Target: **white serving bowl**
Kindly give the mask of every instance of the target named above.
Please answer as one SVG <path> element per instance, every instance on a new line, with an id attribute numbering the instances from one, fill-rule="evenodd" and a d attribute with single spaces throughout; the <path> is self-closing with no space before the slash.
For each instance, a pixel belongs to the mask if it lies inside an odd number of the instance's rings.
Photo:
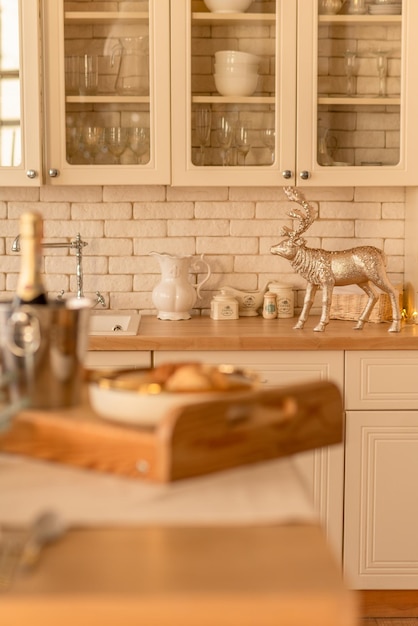
<path id="1" fill-rule="evenodd" d="M 245 12 L 249 8 L 253 1 L 254 0 L 204 0 L 206 7 L 212 12 L 220 13 L 224 13 Z"/>
<path id="2" fill-rule="evenodd" d="M 260 62 L 260 58 L 258 56 L 251 53 L 244 52 L 232 50 L 224 50 L 215 52 L 215 59 L 216 63 L 226 63 L 230 64 L 237 63 L 244 63 L 257 64 Z"/>
<path id="3" fill-rule="evenodd" d="M 88 388 L 90 404 L 95 412 L 101 417 L 107 420 L 139 426 L 150 427 L 156 426 L 168 413 L 182 406 L 222 399 L 251 391 L 257 385 L 257 377 L 253 374 L 238 370 L 232 366 L 219 366 L 219 371 L 223 371 L 228 376 L 233 378 L 231 388 L 226 390 L 179 391 L 175 392 L 166 390 L 157 383 L 141 384 L 136 388 L 132 388 L 132 376 L 140 375 L 140 370 L 128 370 L 116 372 L 106 372 L 98 370 L 90 373 Z M 141 370 L 145 372 L 151 370 Z"/>
<path id="4" fill-rule="evenodd" d="M 224 96 L 249 96 L 253 94 L 257 88 L 258 78 L 258 74 L 251 74 L 234 76 L 222 74 L 214 74 L 215 85 L 218 92 Z"/>
<path id="5" fill-rule="evenodd" d="M 237 75 L 258 74 L 258 64 L 242 63 L 227 64 L 221 63 L 215 63 L 214 65 L 215 73 L 219 75 L 221 74 L 230 75 Z"/>

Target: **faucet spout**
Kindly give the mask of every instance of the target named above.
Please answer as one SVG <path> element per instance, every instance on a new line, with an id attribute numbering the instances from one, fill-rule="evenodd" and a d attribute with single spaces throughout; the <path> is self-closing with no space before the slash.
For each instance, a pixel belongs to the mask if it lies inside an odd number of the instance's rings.
<path id="1" fill-rule="evenodd" d="M 11 248 L 12 252 L 19 252 L 20 250 L 20 235 L 17 235 L 14 240 Z"/>

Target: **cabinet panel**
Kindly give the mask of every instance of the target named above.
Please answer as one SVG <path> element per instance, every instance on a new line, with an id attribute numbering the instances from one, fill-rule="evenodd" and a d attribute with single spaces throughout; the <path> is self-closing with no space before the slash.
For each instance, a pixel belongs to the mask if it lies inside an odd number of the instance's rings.
<path id="1" fill-rule="evenodd" d="M 418 42 L 414 34 L 418 16 L 418 4 L 410 0 L 402 0 L 402 14 L 396 15 L 348 15 L 347 2 L 338 15 L 319 15 L 317 0 L 298 0 L 298 32 L 297 135 L 297 171 L 310 170 L 310 178 L 300 181 L 299 185 L 380 185 L 384 174 L 386 184 L 416 184 L 416 176 L 412 165 L 416 149 L 414 139 L 416 117 L 414 111 L 418 89 L 412 77 L 418 52 Z M 353 54 L 353 93 L 347 93 L 347 51 Z M 385 79 L 379 79 L 380 71 L 377 60 L 386 68 Z"/>
<path id="2" fill-rule="evenodd" d="M 45 70 L 46 182 L 50 184 L 166 184 L 170 183 L 169 32 L 169 0 L 134 0 L 128 3 L 104 3 L 93 0 L 87 4 L 79 0 L 46 0 L 44 4 Z"/>
<path id="3" fill-rule="evenodd" d="M 117 369 L 132 368 L 151 367 L 151 353 L 147 351 L 114 351 L 88 351 L 85 358 L 84 364 L 86 368 L 96 369 L 105 368 L 113 368 Z"/>
<path id="4" fill-rule="evenodd" d="M 0 0 L 0 83 L 1 95 L 0 118 L 0 185 L 15 186 L 39 186 L 41 182 L 41 130 L 40 74 L 39 70 L 40 48 L 40 28 L 38 0 Z"/>
<path id="5" fill-rule="evenodd" d="M 416 495 L 416 481 L 418 473 L 418 411 L 412 411 L 348 411 L 346 415 L 346 470 L 344 538 L 344 570 L 351 586 L 362 589 L 416 589 L 418 584 L 418 546 L 416 530 L 418 526 L 418 499 Z"/>
<path id="6" fill-rule="evenodd" d="M 418 354 L 414 351 L 398 351 L 363 351 L 346 353 L 346 373 L 345 406 L 347 410 L 360 409 L 418 409 Z"/>
<path id="7" fill-rule="evenodd" d="M 183 351 L 156 351 L 154 355 L 154 366 L 168 361 L 179 362 L 194 360 L 210 363 L 229 363 L 249 368 L 259 373 L 262 384 L 269 386 L 290 385 L 305 382 L 324 380 L 330 380 L 336 383 L 342 391 L 343 385 L 343 369 L 344 365 L 343 352 L 330 352 L 326 351 L 316 352 L 307 351 L 297 352 L 283 351 L 277 352 L 227 351 L 223 352 L 213 351 L 203 351 L 198 353 Z M 344 473 L 344 444 L 340 444 L 294 455 L 294 460 L 310 491 L 314 505 L 319 514 L 321 521 L 336 555 L 340 560 L 342 552 L 343 489 Z"/>

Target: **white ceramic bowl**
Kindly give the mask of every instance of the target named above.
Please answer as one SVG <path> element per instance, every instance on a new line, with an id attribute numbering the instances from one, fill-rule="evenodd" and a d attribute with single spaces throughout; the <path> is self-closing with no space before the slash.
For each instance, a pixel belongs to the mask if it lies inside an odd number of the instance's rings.
<path id="1" fill-rule="evenodd" d="M 258 64 L 242 63 L 227 64 L 221 63 L 215 63 L 214 65 L 215 73 L 219 75 L 223 74 L 228 75 L 236 75 L 258 74 Z"/>
<path id="2" fill-rule="evenodd" d="M 219 370 L 232 377 L 230 389 L 226 390 L 178 391 L 174 392 L 167 391 L 158 384 L 145 384 L 132 389 L 132 376 L 140 375 L 140 370 L 131 370 L 107 372 L 98 370 L 90 372 L 88 388 L 90 404 L 95 412 L 101 417 L 107 420 L 145 427 L 152 427 L 156 425 L 171 411 L 181 406 L 217 400 L 232 396 L 236 394 L 250 391 L 257 385 L 257 377 L 253 374 L 238 370 L 232 366 L 219 366 Z M 128 379 L 128 388 L 123 387 Z"/>
<path id="3" fill-rule="evenodd" d="M 253 1 L 254 0 L 204 0 L 206 7 L 212 12 L 220 13 L 224 13 L 245 12 L 249 8 Z"/>
<path id="4" fill-rule="evenodd" d="M 214 74 L 215 86 L 219 93 L 224 96 L 250 96 L 256 91 L 258 80 L 258 74 L 251 74 L 234 76 L 222 74 Z"/>
<path id="5" fill-rule="evenodd" d="M 243 63 L 258 64 L 260 60 L 258 56 L 251 53 L 244 52 L 232 50 L 223 50 L 215 52 L 215 59 L 216 63 L 226 63 L 230 64 L 237 63 Z"/>

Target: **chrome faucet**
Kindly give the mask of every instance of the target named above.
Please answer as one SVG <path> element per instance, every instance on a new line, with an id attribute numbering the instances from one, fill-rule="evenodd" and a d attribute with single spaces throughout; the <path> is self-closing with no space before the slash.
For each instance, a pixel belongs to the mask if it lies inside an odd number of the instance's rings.
<path id="1" fill-rule="evenodd" d="M 84 247 L 88 245 L 87 242 L 83 241 L 79 233 L 78 233 L 75 239 L 69 242 L 43 242 L 41 247 L 48 248 L 61 248 L 76 249 L 76 269 L 77 291 L 77 298 L 84 298 L 83 287 L 82 251 Z M 11 248 L 12 252 L 20 252 L 20 235 L 17 235 L 12 244 Z M 104 308 L 106 305 L 103 295 L 96 291 L 96 304 L 101 304 Z M 58 296 L 58 299 L 62 299 L 64 293 L 62 290 Z"/>

